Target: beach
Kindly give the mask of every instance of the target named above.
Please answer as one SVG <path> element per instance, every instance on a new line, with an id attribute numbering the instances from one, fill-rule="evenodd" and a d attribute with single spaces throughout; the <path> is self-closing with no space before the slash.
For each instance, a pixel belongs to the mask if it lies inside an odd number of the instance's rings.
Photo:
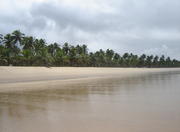
<path id="1" fill-rule="evenodd" d="M 69 85 L 79 83 L 91 82 L 95 80 L 101 79 L 114 78 L 119 77 L 117 78 L 122 78 L 134 76 L 138 76 L 144 74 L 150 74 L 160 72 L 166 73 L 167 72 L 173 72 L 180 71 L 180 68 L 104 68 L 82 67 L 49 67 L 51 68 L 43 67 L 15 67 L 9 66 L 11 67 L 0 67 L 0 92 L 22 91 L 35 90 L 45 89 L 56 88 L 61 88 L 65 85 Z"/>
<path id="2" fill-rule="evenodd" d="M 51 131 L 56 132 L 85 132 L 83 131 L 92 132 L 111 132 L 109 131 L 118 132 L 122 131 L 125 132 L 179 132 L 180 130 L 179 124 L 180 120 L 180 106 L 178 104 L 180 100 L 180 91 L 179 87 L 180 83 L 180 69 L 176 68 L 111 68 L 99 68 L 77 67 L 53 67 L 49 68 L 43 67 L 0 67 L 0 132 L 30 132 L 34 131 L 43 132 L 47 132 Z"/>

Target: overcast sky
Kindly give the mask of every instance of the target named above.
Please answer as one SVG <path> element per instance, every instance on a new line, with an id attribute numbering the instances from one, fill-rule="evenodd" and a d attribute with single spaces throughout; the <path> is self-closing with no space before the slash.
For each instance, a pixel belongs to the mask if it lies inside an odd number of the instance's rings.
<path id="1" fill-rule="evenodd" d="M 61 44 L 68 41 L 71 44 L 87 44 L 91 52 L 101 48 L 103 49 L 110 48 L 120 53 L 121 54 L 125 52 L 132 52 L 136 54 L 140 54 L 144 53 L 149 54 L 156 54 L 160 55 L 163 54 L 180 59 L 180 0 L 0 0 L 0 33 L 5 34 L 17 29 L 19 29 L 27 35 L 32 35 L 39 38 L 43 38 L 52 43 L 57 42 Z"/>

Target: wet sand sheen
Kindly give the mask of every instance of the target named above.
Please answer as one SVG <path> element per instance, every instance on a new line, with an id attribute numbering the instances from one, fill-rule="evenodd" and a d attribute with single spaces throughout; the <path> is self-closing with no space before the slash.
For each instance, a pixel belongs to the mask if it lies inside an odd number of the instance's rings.
<path id="1" fill-rule="evenodd" d="M 137 71 L 132 74 L 128 74 L 128 76 L 118 76 L 114 77 L 117 72 L 102 79 L 96 79 L 97 74 L 91 77 L 91 81 L 82 81 L 83 77 L 75 81 L 73 78 L 74 82 L 62 85 L 51 85 L 51 88 L 41 89 L 41 88 L 34 90 L 12 91 L 0 92 L 0 132 L 20 132 L 18 131 L 29 132 L 35 131 L 42 132 L 47 132 L 51 131 L 56 132 L 101 132 L 111 132 L 109 131 L 118 132 L 180 132 L 180 106 L 178 105 L 180 101 L 180 73 L 179 69 L 169 70 L 168 69 L 161 71 L 154 69 L 155 71 L 136 75 L 141 71 Z M 33 84 L 36 82 L 29 81 L 24 84 Z M 9 84 L 3 82 L 3 85 L 11 85 Z M 65 81 L 69 82 L 68 80 L 62 80 L 63 83 Z M 122 75 L 119 70 L 118 74 Z M 45 82 L 41 82 L 44 86 Z M 14 85 L 13 81 L 12 85 Z"/>
<path id="2" fill-rule="evenodd" d="M 115 77 L 122 78 L 141 75 L 143 74 L 147 74 L 161 72 L 165 73 L 166 72 L 180 71 L 180 68 L 174 68 L 170 69 L 166 68 L 151 68 L 153 69 L 147 68 L 88 68 L 63 67 L 54 67 L 50 68 L 42 67 L 0 67 L 0 92 L 21 91 L 47 89 L 51 88 L 55 88 L 66 85 L 87 82 L 91 82 L 98 79 L 102 79 Z"/>

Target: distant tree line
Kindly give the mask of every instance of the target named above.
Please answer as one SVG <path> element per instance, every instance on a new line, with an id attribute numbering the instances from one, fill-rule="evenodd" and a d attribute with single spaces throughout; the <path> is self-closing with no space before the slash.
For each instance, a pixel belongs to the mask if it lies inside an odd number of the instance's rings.
<path id="1" fill-rule="evenodd" d="M 48 45 L 44 39 L 38 39 L 31 36 L 26 36 L 18 30 L 17 30 L 9 34 L 4 35 L 0 35 L 0 65 L 3 66 L 13 65 L 14 66 L 81 66 L 86 67 L 84 66 L 95 67 L 180 67 L 180 61 L 168 57 L 166 59 L 164 55 L 160 56 L 161 57 L 150 55 L 146 55 L 144 54 L 140 56 L 129 53 L 125 53 L 121 55 L 110 49 L 104 50 L 100 49 L 99 51 L 93 52 L 88 52 L 88 49 L 86 45 L 70 45 L 66 43 L 61 46 L 57 43 L 49 44 Z"/>

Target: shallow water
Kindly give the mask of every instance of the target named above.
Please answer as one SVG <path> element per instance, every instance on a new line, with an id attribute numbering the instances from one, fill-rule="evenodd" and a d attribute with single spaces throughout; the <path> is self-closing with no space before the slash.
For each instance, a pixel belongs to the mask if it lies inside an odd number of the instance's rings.
<path id="1" fill-rule="evenodd" d="M 135 77 L 131 77 L 122 79 L 114 78 L 101 80 L 69 86 L 57 89 L 40 91 L 8 93 L 0 93 L 0 132 L 180 132 L 180 72 L 170 72 L 168 73 L 157 73 Z"/>

